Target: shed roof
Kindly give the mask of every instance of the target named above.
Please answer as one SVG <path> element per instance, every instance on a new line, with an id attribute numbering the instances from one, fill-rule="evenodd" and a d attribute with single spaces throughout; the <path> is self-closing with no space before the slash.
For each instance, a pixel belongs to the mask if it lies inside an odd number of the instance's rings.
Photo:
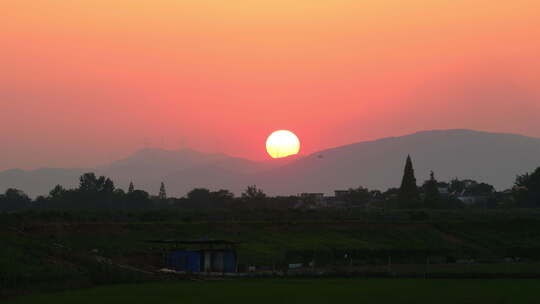
<path id="1" fill-rule="evenodd" d="M 208 239 L 194 240 L 179 240 L 169 239 L 167 240 L 148 240 L 145 242 L 153 243 L 174 244 L 179 244 L 200 245 L 233 245 L 238 244 L 238 242 L 226 240 L 212 240 Z"/>

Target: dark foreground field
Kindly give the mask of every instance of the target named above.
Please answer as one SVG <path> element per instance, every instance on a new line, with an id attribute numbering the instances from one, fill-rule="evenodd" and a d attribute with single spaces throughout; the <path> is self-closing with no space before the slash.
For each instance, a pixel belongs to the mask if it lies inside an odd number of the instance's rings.
<path id="1" fill-rule="evenodd" d="M 135 285 L 120 285 L 16 298 L 5 303 L 26 303 L 30 304 L 61 303 L 123 304 L 152 303 L 263 303 L 390 303 L 440 303 L 488 303 L 492 304 L 507 303 L 538 303 L 538 288 L 540 281 L 536 280 L 435 280 L 413 279 L 344 279 L 330 280 L 326 279 L 308 280 L 284 279 L 261 279 L 255 280 L 209 281 L 189 281 L 162 283 L 151 283 Z"/>
<path id="2" fill-rule="evenodd" d="M 447 297 L 469 296 L 466 291 L 478 289 L 481 297 L 496 296 L 511 303 L 514 296 L 506 297 L 517 289 L 527 291 L 528 286 L 539 285 L 537 281 L 509 281 L 478 281 L 400 281 L 396 278 L 463 279 L 540 279 L 540 212 L 536 209 L 517 210 L 421 210 L 370 211 L 356 210 L 283 211 L 248 211 L 237 212 L 175 213 L 168 210 L 153 210 L 134 213 L 118 210 L 96 212 L 88 211 L 63 211 L 0 213 L 0 300 L 22 296 L 110 285 L 144 283 L 164 284 L 138 288 L 113 287 L 95 290 L 125 296 L 140 292 L 151 295 L 159 294 L 174 299 L 184 296 L 194 297 L 199 292 L 212 299 L 216 291 L 241 297 L 246 296 L 293 298 L 297 288 L 299 296 L 314 297 L 312 302 L 329 297 L 376 296 L 378 291 L 395 303 L 393 289 L 399 289 L 399 298 L 445 294 L 447 288 L 457 288 Z M 239 272 L 245 272 L 252 266 L 256 267 L 256 275 L 287 275 L 286 281 L 223 281 L 212 283 L 187 283 L 185 277 L 166 274 L 159 270 L 168 267 L 166 256 L 172 248 L 151 243 L 145 240 L 168 239 L 195 240 L 205 238 L 238 241 Z M 293 276 L 323 275 L 326 280 L 292 281 Z M 338 278 L 355 277 L 357 281 L 327 281 L 329 277 Z M 387 281 L 361 281 L 360 278 L 395 278 Z M 135 304 L 139 297 L 131 299 L 115 298 L 118 303 L 125 300 Z M 516 292 L 515 297 L 526 297 L 527 292 Z M 290 264 L 301 264 L 301 268 L 289 269 Z M 170 280 L 184 280 L 171 286 Z M 81 295 L 95 292 L 89 289 Z"/>

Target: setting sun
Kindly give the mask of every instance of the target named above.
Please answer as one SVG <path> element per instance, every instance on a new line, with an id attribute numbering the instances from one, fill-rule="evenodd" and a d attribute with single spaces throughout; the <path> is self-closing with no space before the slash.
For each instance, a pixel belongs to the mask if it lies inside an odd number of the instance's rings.
<path id="1" fill-rule="evenodd" d="M 286 130 L 279 130 L 274 132 L 266 139 L 266 149 L 269 155 L 273 158 L 279 158 L 286 157 L 292 155 L 298 154 L 300 147 L 300 142 L 298 138 L 295 134 L 290 131 Z"/>

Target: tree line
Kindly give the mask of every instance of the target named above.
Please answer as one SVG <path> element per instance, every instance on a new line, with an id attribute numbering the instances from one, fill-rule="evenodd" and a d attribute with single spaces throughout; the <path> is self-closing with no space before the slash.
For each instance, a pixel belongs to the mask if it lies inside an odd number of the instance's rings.
<path id="1" fill-rule="evenodd" d="M 406 160 L 402 181 L 399 188 L 391 188 L 383 192 L 376 190 L 370 190 L 364 187 L 353 188 L 341 192 L 339 196 L 328 198 L 321 202 L 309 196 L 285 196 L 270 197 L 255 185 L 250 186 L 238 197 L 228 190 L 224 189 L 214 191 L 204 188 L 195 188 L 181 198 L 168 197 L 164 183 L 161 183 L 158 195 L 150 195 L 147 191 L 136 189 L 131 182 L 127 191 L 117 187 L 109 177 L 97 176 L 93 173 L 86 173 L 80 176 L 78 188 L 67 189 L 60 185 L 55 186 L 46 196 L 40 196 L 35 199 L 29 198 L 22 190 L 10 188 L 0 195 L 0 210 L 16 210 L 33 208 L 40 209 L 130 209 L 173 208 L 207 209 L 220 208 L 258 208 L 277 209 L 335 207 L 351 208 L 355 207 L 391 209 L 395 208 L 410 209 L 448 209 L 472 206 L 486 208 L 540 208 L 540 167 L 532 172 L 517 176 L 514 187 L 505 191 L 497 192 L 492 185 L 472 180 L 464 180 L 454 179 L 449 182 L 438 181 L 432 171 L 429 179 L 418 187 L 412 160 L 409 155 Z"/>

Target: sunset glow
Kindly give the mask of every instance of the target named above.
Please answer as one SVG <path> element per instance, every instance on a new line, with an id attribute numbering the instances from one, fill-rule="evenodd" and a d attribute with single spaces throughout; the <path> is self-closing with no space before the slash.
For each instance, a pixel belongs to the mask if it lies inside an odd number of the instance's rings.
<path id="1" fill-rule="evenodd" d="M 497 1 L 475 0 L 362 0 L 260 0 L 256 1 L 222 0 L 76 0 L 2 0 L 0 4 L 2 32 L 0 36 L 0 141 L 9 144 L 0 151 L 0 168 L 85 167 L 107 163 L 146 147 L 177 149 L 188 147 L 207 152 L 219 152 L 255 160 L 268 158 L 262 146 L 269 130 L 285 125 L 302 136 L 302 151 L 307 154 L 331 147 L 388 136 L 397 136 L 428 129 L 465 128 L 540 136 L 540 38 L 540 0 Z"/>

